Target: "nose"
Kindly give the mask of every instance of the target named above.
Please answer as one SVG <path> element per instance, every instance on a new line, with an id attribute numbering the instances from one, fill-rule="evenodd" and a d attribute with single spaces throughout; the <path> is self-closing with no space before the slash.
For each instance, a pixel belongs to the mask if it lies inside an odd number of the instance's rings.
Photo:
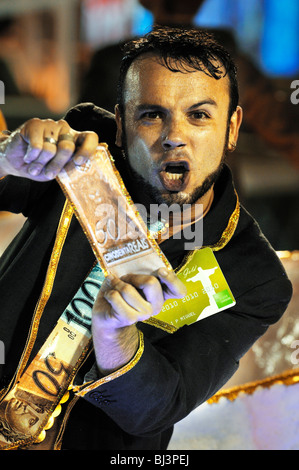
<path id="1" fill-rule="evenodd" d="M 165 128 L 164 136 L 166 137 L 162 137 L 162 146 L 165 151 L 174 149 L 179 147 L 183 147 L 186 146 L 186 142 L 182 131 L 182 127 L 176 120 L 170 123 L 169 122 L 166 130 Z"/>
<path id="2" fill-rule="evenodd" d="M 162 142 L 162 146 L 165 151 L 174 149 L 179 147 L 183 147 L 187 144 L 185 143 L 184 143 L 182 139 L 178 138 L 170 138 L 167 136 Z"/>

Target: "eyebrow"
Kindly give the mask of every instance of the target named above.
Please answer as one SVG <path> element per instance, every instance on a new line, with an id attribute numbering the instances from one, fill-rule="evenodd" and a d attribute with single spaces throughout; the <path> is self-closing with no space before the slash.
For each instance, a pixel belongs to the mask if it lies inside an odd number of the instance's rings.
<path id="1" fill-rule="evenodd" d="M 194 104 L 189 108 L 190 110 L 195 109 L 203 105 L 208 104 L 213 106 L 218 107 L 218 104 L 213 99 L 209 98 L 207 99 L 205 99 L 199 102 Z"/>
<path id="2" fill-rule="evenodd" d="M 162 111 L 166 109 L 164 107 L 160 105 L 143 103 L 143 104 L 138 105 L 136 109 L 138 111 L 151 110 L 155 110 Z M 215 100 L 211 99 L 213 98 L 208 98 L 203 100 L 192 105 L 189 109 L 192 110 L 197 108 L 203 105 L 207 104 L 211 105 L 215 107 L 219 107 Z"/>
<path id="3" fill-rule="evenodd" d="M 163 111 L 165 108 L 160 105 L 150 104 L 145 103 L 137 106 L 136 110 L 138 111 L 151 110 L 156 110 Z"/>

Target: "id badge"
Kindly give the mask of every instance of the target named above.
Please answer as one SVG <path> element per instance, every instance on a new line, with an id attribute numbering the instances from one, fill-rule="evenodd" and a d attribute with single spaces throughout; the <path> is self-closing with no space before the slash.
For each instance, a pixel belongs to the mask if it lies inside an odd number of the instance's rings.
<path id="1" fill-rule="evenodd" d="M 233 306 L 236 302 L 226 280 L 211 248 L 206 247 L 194 252 L 192 257 L 179 271 L 177 275 L 187 288 L 187 294 L 184 298 L 166 300 L 160 313 L 153 318 L 172 325 L 176 328 L 180 328 L 184 325 L 188 325 Z"/>

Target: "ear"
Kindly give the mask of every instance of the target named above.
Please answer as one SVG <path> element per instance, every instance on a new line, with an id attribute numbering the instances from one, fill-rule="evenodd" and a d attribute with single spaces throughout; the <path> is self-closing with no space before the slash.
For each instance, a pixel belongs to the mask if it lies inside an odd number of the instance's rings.
<path id="1" fill-rule="evenodd" d="M 235 111 L 231 117 L 229 128 L 228 150 L 232 152 L 233 151 L 235 150 L 237 143 L 239 132 L 243 117 L 243 111 L 241 107 L 239 106 L 238 105 Z"/>
<path id="2" fill-rule="evenodd" d="M 117 128 L 115 144 L 119 147 L 122 147 L 122 122 L 120 114 L 119 106 L 118 103 L 115 107 L 115 116 Z"/>

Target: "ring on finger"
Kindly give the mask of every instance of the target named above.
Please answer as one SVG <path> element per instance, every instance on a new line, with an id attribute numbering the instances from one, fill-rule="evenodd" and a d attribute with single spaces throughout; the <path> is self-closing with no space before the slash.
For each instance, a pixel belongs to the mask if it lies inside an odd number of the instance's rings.
<path id="1" fill-rule="evenodd" d="M 74 137 L 73 135 L 69 133 L 67 133 L 59 135 L 58 140 L 58 142 L 63 141 L 70 141 L 74 142 Z"/>
<path id="2" fill-rule="evenodd" d="M 57 140 L 52 137 L 44 137 L 44 142 L 46 142 L 50 143 L 54 145 L 57 145 Z"/>

